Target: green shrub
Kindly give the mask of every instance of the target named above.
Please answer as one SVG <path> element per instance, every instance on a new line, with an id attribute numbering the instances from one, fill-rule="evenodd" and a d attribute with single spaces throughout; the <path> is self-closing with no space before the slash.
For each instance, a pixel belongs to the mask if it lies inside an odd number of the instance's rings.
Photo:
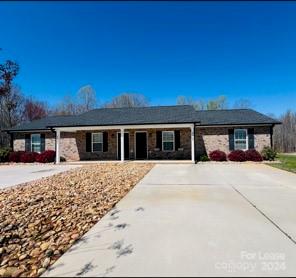
<path id="1" fill-rule="evenodd" d="M 206 155 L 201 155 L 199 160 L 203 162 L 208 161 L 210 161 L 209 157 Z"/>
<path id="2" fill-rule="evenodd" d="M 264 160 L 267 160 L 272 161 L 276 158 L 277 154 L 277 152 L 271 148 L 266 146 L 267 147 L 264 147 L 261 153 L 262 156 Z"/>
<path id="3" fill-rule="evenodd" d="M 8 148 L 0 148 L 0 162 L 7 162 L 8 160 L 9 155 L 10 151 L 10 149 Z"/>

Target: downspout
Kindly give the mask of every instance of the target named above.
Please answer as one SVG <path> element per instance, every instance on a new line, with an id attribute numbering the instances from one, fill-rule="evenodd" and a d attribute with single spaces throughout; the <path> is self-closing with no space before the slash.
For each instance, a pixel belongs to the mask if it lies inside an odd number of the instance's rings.
<path id="1" fill-rule="evenodd" d="M 197 158 L 196 153 L 197 155 L 196 142 L 196 123 L 194 123 L 194 143 L 195 157 L 195 164 L 197 164 Z"/>
<path id="2" fill-rule="evenodd" d="M 14 149 L 14 133 L 12 133 L 8 132 L 8 133 L 10 136 L 10 147 L 13 153 Z"/>
<path id="3" fill-rule="evenodd" d="M 8 131 L 5 132 L 9 135 L 10 135 L 9 144 L 9 146 L 12 152 L 13 152 L 13 142 L 14 136 L 13 138 L 13 133 L 12 133 Z"/>
<path id="4" fill-rule="evenodd" d="M 272 149 L 273 147 L 273 129 L 275 125 L 276 124 L 272 124 L 270 128 L 270 143 Z"/>
<path id="5" fill-rule="evenodd" d="M 55 142 L 55 153 L 57 149 L 57 142 L 56 133 L 55 129 L 53 129 L 52 127 L 50 128 L 52 133 L 54 134 Z M 57 161 L 56 162 L 56 157 L 55 160 L 55 165 Z"/>
<path id="6" fill-rule="evenodd" d="M 14 143 L 13 145 L 14 137 L 14 133 L 12 133 L 8 131 L 5 132 L 9 135 L 10 135 L 10 145 L 9 143 L 11 151 L 14 151 L 14 146 L 13 148 Z"/>

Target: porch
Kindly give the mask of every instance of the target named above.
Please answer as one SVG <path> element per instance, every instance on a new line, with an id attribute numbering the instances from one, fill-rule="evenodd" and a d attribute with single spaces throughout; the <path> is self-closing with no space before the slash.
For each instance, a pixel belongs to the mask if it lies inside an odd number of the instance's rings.
<path id="1" fill-rule="evenodd" d="M 192 164 L 192 161 L 190 160 L 154 160 L 148 159 L 150 160 L 125 160 L 124 163 L 142 163 L 161 164 Z M 88 161 L 84 160 L 82 161 L 77 161 L 61 162 L 58 164 L 62 165 L 81 166 L 93 164 L 106 164 L 110 163 L 111 164 L 118 163 L 122 163 L 121 161 L 117 160 L 110 160 L 106 161 L 98 160 L 92 160 Z"/>
<path id="2" fill-rule="evenodd" d="M 59 127 L 54 129 L 55 135 L 56 163 L 60 163 L 62 157 L 66 157 L 79 162 L 86 161 L 113 161 L 115 160 L 123 162 L 127 160 L 154 161 L 186 161 L 195 162 L 195 143 L 194 124 L 170 124 L 121 126 L 91 126 L 69 127 Z"/>

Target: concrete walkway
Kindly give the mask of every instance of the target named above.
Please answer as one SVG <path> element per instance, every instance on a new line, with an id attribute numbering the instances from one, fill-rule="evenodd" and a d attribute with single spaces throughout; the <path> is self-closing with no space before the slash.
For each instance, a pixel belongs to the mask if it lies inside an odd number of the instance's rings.
<path id="1" fill-rule="evenodd" d="M 2 189 L 30 181 L 35 180 L 62 172 L 81 166 L 77 164 L 75 165 L 65 165 L 43 164 L 12 164 L 8 165 L 0 165 L 0 189 Z"/>
<path id="2" fill-rule="evenodd" d="M 56 262 L 44 276 L 237 276 L 296 276 L 296 215 L 295 211 L 296 197 L 296 175 L 261 164 L 204 164 L 193 165 L 156 165 L 152 170 L 117 206 L 100 221 L 75 245 Z"/>

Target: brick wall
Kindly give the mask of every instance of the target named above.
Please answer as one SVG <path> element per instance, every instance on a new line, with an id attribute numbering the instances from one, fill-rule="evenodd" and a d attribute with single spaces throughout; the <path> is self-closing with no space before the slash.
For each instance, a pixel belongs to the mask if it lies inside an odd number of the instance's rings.
<path id="1" fill-rule="evenodd" d="M 180 149 L 184 149 L 182 150 L 177 150 L 173 152 L 160 151 L 156 149 L 156 131 L 160 129 L 149 129 L 148 130 L 148 158 L 151 159 L 191 159 L 191 132 L 189 128 L 185 128 L 181 129 L 177 129 L 180 130 Z M 171 129 L 161 129 L 161 130 L 165 131 L 166 130 L 173 130 Z"/>
<path id="2" fill-rule="evenodd" d="M 114 160 L 118 159 L 117 150 L 117 142 L 118 130 L 108 130 L 108 152 L 86 152 L 86 132 L 103 132 L 101 131 L 91 130 L 93 131 L 79 131 L 75 133 L 67 133 L 61 132 L 60 148 L 61 152 L 61 156 L 65 157 L 67 161 L 68 160 Z M 148 159 L 163 159 L 167 158 L 176 159 L 190 159 L 191 154 L 190 129 L 180 129 L 180 148 L 184 149 L 172 152 L 165 152 L 156 150 L 156 133 L 157 129 L 147 129 L 142 131 L 147 131 L 148 145 Z M 130 159 L 135 159 L 135 130 L 125 130 L 129 135 L 129 149 Z M 163 129 L 166 130 L 173 130 L 171 129 Z"/>
<path id="3" fill-rule="evenodd" d="M 14 151 L 25 151 L 25 133 L 16 133 L 14 134 L 13 147 Z M 48 150 L 55 150 L 55 136 L 53 132 L 43 132 L 45 135 L 45 149 Z"/>
<path id="4" fill-rule="evenodd" d="M 229 153 L 229 149 L 228 130 L 230 128 L 224 127 L 210 127 L 202 128 L 196 127 L 196 154 L 199 155 L 205 154 L 217 149 L 224 151 L 224 152 Z M 266 127 L 262 126 L 263 127 L 254 127 L 255 149 L 260 152 L 264 146 L 270 146 L 270 127 Z"/>
<path id="5" fill-rule="evenodd" d="M 24 151 L 25 149 L 25 134 L 23 133 L 15 133 L 14 135 L 13 146 L 13 150 L 16 151 Z"/>
<path id="6" fill-rule="evenodd" d="M 91 131 L 61 132 L 60 146 L 61 156 L 69 161 L 76 160 L 117 160 L 117 134 L 119 130 L 113 130 L 108 130 L 108 152 L 98 152 L 94 153 L 90 152 L 86 152 L 86 132 L 100 132 L 102 131 Z M 227 153 L 229 152 L 228 134 L 228 127 L 223 127 L 199 128 L 196 128 L 196 155 L 204 154 L 217 149 L 224 151 Z M 156 131 L 159 129 L 152 129 L 140 130 L 143 131 L 147 131 L 148 145 L 148 159 L 191 159 L 191 149 L 190 128 L 177 129 L 180 130 L 180 148 L 183 150 L 177 150 L 173 152 L 164 152 L 156 149 Z M 264 146 L 270 146 L 270 127 L 254 127 L 255 147 L 260 152 Z M 25 133 L 16 133 L 14 136 L 14 151 L 25 150 Z M 124 130 L 129 133 L 129 147 L 130 159 L 135 159 L 135 130 Z M 55 144 L 54 133 L 50 132 L 45 132 L 45 139 L 46 149 L 55 150 Z M 164 130 L 174 130 L 172 129 L 161 129 Z"/>

